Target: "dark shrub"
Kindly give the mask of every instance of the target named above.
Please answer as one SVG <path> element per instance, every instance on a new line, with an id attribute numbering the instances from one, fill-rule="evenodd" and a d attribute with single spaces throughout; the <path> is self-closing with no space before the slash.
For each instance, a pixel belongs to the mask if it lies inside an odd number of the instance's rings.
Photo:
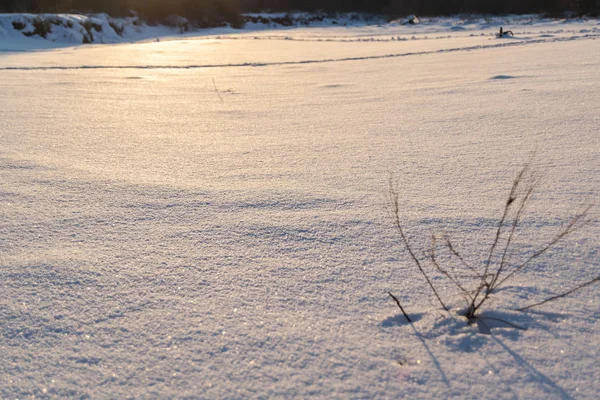
<path id="1" fill-rule="evenodd" d="M 93 30 L 97 32 L 102 32 L 102 26 L 99 24 L 93 22 L 89 19 L 87 19 L 81 24 L 85 30 L 84 36 L 83 43 L 92 43 L 94 39 Z"/>
<path id="2" fill-rule="evenodd" d="M 84 27 L 88 32 L 92 30 L 90 29 L 94 29 L 97 32 L 102 32 L 103 28 L 101 24 L 95 23 L 89 19 L 82 24 Z"/>
<path id="3" fill-rule="evenodd" d="M 26 24 L 20 21 L 13 21 L 12 24 L 14 29 L 17 30 L 23 30 L 26 26 Z"/>
<path id="4" fill-rule="evenodd" d="M 122 24 L 118 24 L 115 22 L 110 20 L 109 25 L 114 31 L 117 35 L 122 36 L 123 36 L 124 32 L 124 27 Z"/>
<path id="5" fill-rule="evenodd" d="M 52 27 L 50 22 L 42 18 L 35 18 L 32 22 L 34 29 L 32 32 L 22 32 L 26 36 L 31 36 L 38 35 L 43 38 L 47 38 L 48 33 L 52 33 Z"/>
<path id="6" fill-rule="evenodd" d="M 90 34 L 86 32 L 83 33 L 83 38 L 82 43 L 85 44 L 91 44 L 93 41 L 93 36 Z"/>

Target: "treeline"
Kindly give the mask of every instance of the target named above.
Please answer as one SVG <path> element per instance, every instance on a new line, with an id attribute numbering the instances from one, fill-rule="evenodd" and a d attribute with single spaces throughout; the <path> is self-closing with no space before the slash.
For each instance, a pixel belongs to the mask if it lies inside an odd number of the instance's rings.
<path id="1" fill-rule="evenodd" d="M 245 7 L 255 11 L 269 9 L 276 11 L 286 11 L 290 10 L 346 12 L 351 11 L 380 13 L 387 15 L 405 15 L 414 14 L 426 16 L 432 16 L 467 13 L 506 14 L 551 13 L 564 13 L 569 12 L 582 14 L 600 11 L 600 0 L 372 0 L 368 1 L 362 0 L 249 0 L 242 2 Z"/>
<path id="2" fill-rule="evenodd" d="M 600 10 L 600 0 L 367 0 L 207 0 L 0 0 L 0 12 L 62 13 L 66 12 L 97 13 L 101 12 L 116 16 L 126 16 L 133 10 L 141 17 L 149 21 L 161 21 L 172 15 L 182 16 L 194 22 L 214 20 L 224 20 L 230 22 L 240 22 L 240 13 L 265 11 L 284 12 L 292 11 L 353 12 L 381 13 L 391 17 L 410 14 L 425 15 L 443 15 L 463 13 L 515 14 L 534 13 L 549 13 L 556 14 L 568 12 L 579 14 L 597 14 Z"/>
<path id="3" fill-rule="evenodd" d="M 229 21 L 238 20 L 243 11 L 240 0 L 0 0 L 0 12 L 60 13 L 106 13 L 115 17 L 129 16 L 132 10 L 142 18 L 151 22 L 160 22 L 173 15 L 185 17 L 193 21 L 199 21 L 215 19 L 223 19 Z"/>
<path id="4" fill-rule="evenodd" d="M 553 14 L 557 15 L 567 13 L 578 15 L 587 14 L 597 14 L 600 10 L 600 0 L 446 0 L 442 1 L 436 0 L 391 0 L 383 12 L 390 14 L 402 14 L 411 13 L 419 15 L 443 15 L 463 13 L 498 14 Z"/>

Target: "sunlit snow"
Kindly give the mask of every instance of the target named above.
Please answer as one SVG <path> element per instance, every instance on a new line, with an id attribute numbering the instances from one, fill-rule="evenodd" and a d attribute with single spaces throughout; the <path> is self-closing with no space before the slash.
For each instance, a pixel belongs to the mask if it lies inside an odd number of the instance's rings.
<path id="1" fill-rule="evenodd" d="M 600 391 L 598 286 L 594 286 L 524 314 L 510 310 L 548 297 L 599 275 L 600 135 L 600 25 L 597 20 L 503 20 L 423 19 L 417 27 L 398 24 L 233 30 L 150 37 L 135 42 L 83 45 L 4 35 L 0 50 L 0 397 L 191 398 L 597 398 Z M 485 336 L 455 313 L 442 311 L 400 243 L 386 199 L 390 174 L 400 183 L 405 229 L 425 258 L 432 232 L 450 235 L 473 265 L 485 258 L 514 175 L 528 160 L 544 176 L 515 242 L 523 255 L 551 239 L 563 223 L 588 204 L 593 204 L 590 225 L 570 236 L 514 280 L 490 303 L 488 311 L 528 327 L 527 331 L 498 327 Z M 395 292 L 415 322 L 408 325 L 387 292 Z M 435 279 L 445 297 L 461 299 L 455 289 L 440 276 Z M 514 37 L 496 39 L 500 24 L 514 31 Z"/>

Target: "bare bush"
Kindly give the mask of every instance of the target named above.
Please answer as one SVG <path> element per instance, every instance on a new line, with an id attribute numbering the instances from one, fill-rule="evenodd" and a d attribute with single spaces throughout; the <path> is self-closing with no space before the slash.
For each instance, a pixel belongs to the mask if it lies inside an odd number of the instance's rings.
<path id="1" fill-rule="evenodd" d="M 448 312 L 449 308 L 430 278 L 431 271 L 437 271 L 457 288 L 466 301 L 467 307 L 460 313 L 471 323 L 481 319 L 491 318 L 481 316 L 480 312 L 489 299 L 517 274 L 522 273 L 561 240 L 589 223 L 588 216 L 591 205 L 572 217 L 568 223 L 561 227 L 552 239 L 538 246 L 532 254 L 522 256 L 518 263 L 509 262 L 508 255 L 512 253 L 515 235 L 519 229 L 524 214 L 539 183 L 537 175 L 533 173 L 529 165 L 526 165 L 515 178 L 504 206 L 502 215 L 495 229 L 493 241 L 482 266 L 477 268 L 469 264 L 457 248 L 448 237 L 432 236 L 432 244 L 427 256 L 420 260 L 413 245 L 409 240 L 402 224 L 400 196 L 397 183 L 391 178 L 389 184 L 389 199 L 396 228 L 411 259 L 444 310 Z M 583 288 L 600 281 L 599 276 L 572 289 L 535 304 L 519 308 L 516 311 L 523 311 L 554 300 L 562 298 Z M 446 267 L 440 263 L 438 253 L 440 249 L 446 252 L 447 257 L 454 261 Z M 404 312 L 397 299 L 392 295 L 403 312 Z M 519 327 L 506 321 L 502 321 L 512 326 Z"/>

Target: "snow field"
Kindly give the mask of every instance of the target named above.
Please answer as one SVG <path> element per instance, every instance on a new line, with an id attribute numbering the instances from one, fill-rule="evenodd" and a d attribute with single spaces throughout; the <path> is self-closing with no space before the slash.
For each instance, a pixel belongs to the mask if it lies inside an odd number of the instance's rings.
<path id="1" fill-rule="evenodd" d="M 385 203 L 390 171 L 401 183 L 407 231 L 418 248 L 426 251 L 432 231 L 449 233 L 474 264 L 484 257 L 513 176 L 536 149 L 535 164 L 546 176 L 516 241 L 525 254 L 548 239 L 577 209 L 599 200 L 599 51 L 592 20 L 581 26 L 575 23 L 547 38 L 547 25 L 528 27 L 537 43 L 520 37 L 506 41 L 462 31 L 449 38 L 414 41 L 361 42 L 364 34 L 390 36 L 387 28 L 309 28 L 257 33 L 237 33 L 237 40 L 220 37 L 184 38 L 142 43 L 90 46 L 0 55 L 0 279 L 3 294 L 0 298 L 0 397 L 77 397 L 308 398 L 595 398 L 598 394 L 598 295 L 594 287 L 525 315 L 509 311 L 592 278 L 599 268 L 597 209 L 589 226 L 570 237 L 513 282 L 490 305 L 490 310 L 530 329 L 524 332 L 500 327 L 491 337 L 442 312 L 401 246 Z M 394 292 L 417 322 L 407 326 L 386 292 Z M 328 39 L 341 33 L 355 42 L 305 42 L 305 37 Z M 458 305 L 461 301 L 449 283 L 442 293 Z M 298 40 L 272 40 L 281 34 Z"/>

